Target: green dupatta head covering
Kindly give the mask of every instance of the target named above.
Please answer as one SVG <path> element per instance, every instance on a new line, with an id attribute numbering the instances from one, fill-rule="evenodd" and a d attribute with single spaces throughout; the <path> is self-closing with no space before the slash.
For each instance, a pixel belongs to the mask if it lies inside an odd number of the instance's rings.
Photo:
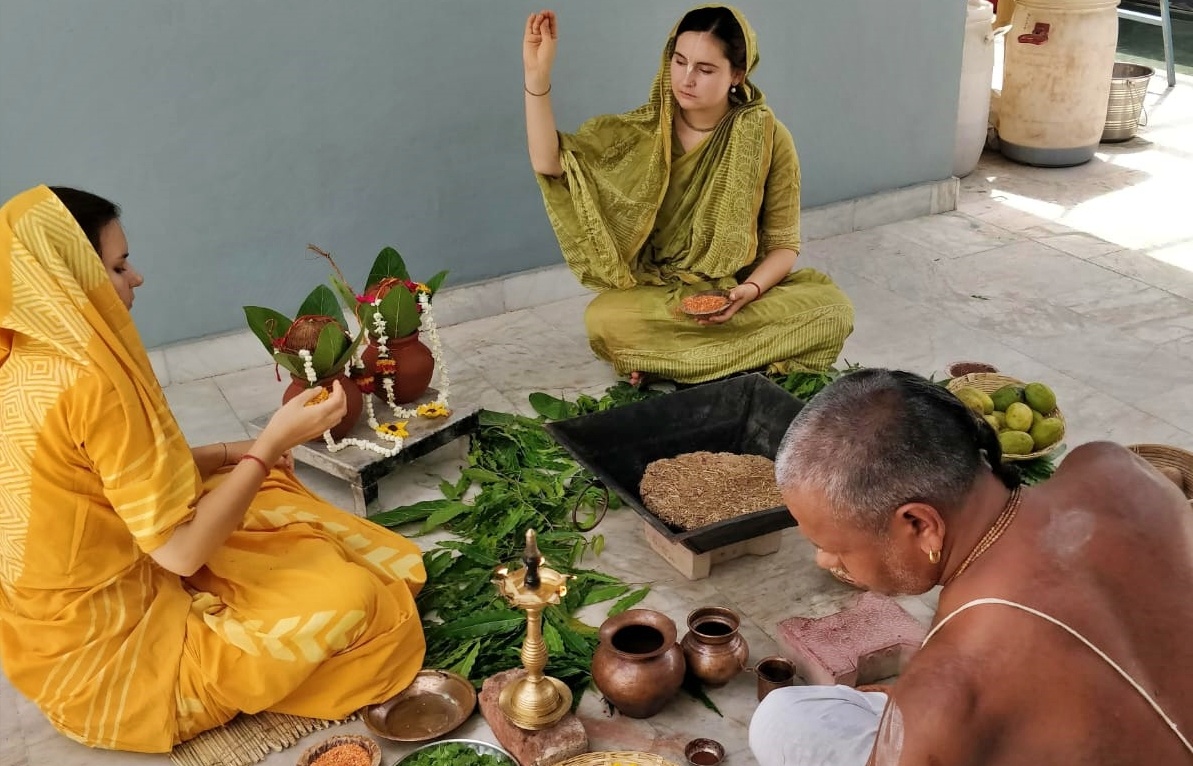
<path id="1" fill-rule="evenodd" d="M 728 276 L 749 263 L 757 249 L 757 215 L 770 158 L 773 118 L 762 93 L 748 78 L 760 60 L 755 33 L 743 15 L 729 6 L 710 4 L 698 8 L 723 7 L 731 12 L 743 31 L 746 43 L 747 72 L 726 117 L 710 135 L 702 150 L 706 156 L 692 181 L 699 198 L 690 206 L 691 238 L 686 246 L 699 264 L 699 274 L 663 273 L 651 263 L 639 263 L 643 247 L 650 236 L 670 179 L 675 105 L 669 68 L 680 21 L 670 31 L 648 102 L 629 113 L 592 117 L 574 134 L 560 134 L 560 159 L 564 174 L 559 178 L 538 177 L 549 217 L 569 267 L 586 287 L 597 290 L 622 289 L 641 284 L 665 284 L 672 277 L 691 282 Z"/>

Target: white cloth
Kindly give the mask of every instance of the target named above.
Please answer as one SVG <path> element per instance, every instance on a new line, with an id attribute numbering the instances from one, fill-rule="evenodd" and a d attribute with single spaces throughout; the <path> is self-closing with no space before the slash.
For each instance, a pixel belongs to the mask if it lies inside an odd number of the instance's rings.
<path id="1" fill-rule="evenodd" d="M 799 686 L 777 689 L 766 696 L 752 717 L 749 730 L 749 745 L 759 766 L 865 766 L 875 743 L 882 713 L 887 701 L 887 695 L 879 692 L 860 692 L 850 686 Z"/>

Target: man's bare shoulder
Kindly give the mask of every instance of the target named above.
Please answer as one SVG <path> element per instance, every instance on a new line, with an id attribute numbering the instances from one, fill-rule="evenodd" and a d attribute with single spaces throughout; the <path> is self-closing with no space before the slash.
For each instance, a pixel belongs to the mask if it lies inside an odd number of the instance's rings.
<path id="1" fill-rule="evenodd" d="M 1088 474 L 1107 469 L 1127 470 L 1141 468 L 1142 459 L 1123 445 L 1107 441 L 1096 441 L 1083 444 L 1070 451 L 1056 471 L 1057 478 L 1077 473 Z"/>
<path id="2" fill-rule="evenodd" d="M 892 766 L 935 763 L 962 766 L 975 763 L 992 724 L 981 712 L 978 681 L 971 674 L 971 664 L 961 657 L 953 655 L 943 647 L 928 646 L 923 649 L 900 677 L 893 689 L 880 726 L 871 763 L 875 766 Z"/>
<path id="3" fill-rule="evenodd" d="M 1152 523 L 1157 513 L 1173 518 L 1183 517 L 1187 507 L 1175 485 L 1148 462 L 1124 446 L 1109 442 L 1091 442 L 1074 449 L 1066 458 L 1046 485 L 1061 492 L 1068 500 L 1099 509 L 1112 516 L 1137 521 L 1142 517 Z"/>

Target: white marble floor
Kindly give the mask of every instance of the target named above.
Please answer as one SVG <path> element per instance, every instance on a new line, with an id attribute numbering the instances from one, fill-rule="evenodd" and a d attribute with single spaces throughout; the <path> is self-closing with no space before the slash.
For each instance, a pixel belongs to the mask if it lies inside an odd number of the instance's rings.
<path id="1" fill-rule="evenodd" d="M 1164 92 L 1157 77 L 1148 101 L 1150 123 L 1132 143 L 1103 147 L 1094 161 L 1077 169 L 1043 170 L 1014 165 L 988 152 L 977 172 L 963 180 L 958 211 L 810 242 L 800 262 L 826 270 L 849 292 L 857 306 L 857 325 L 843 356 L 849 361 L 939 374 L 950 361 L 982 359 L 1017 377 L 1045 380 L 1054 386 L 1068 419 L 1070 445 L 1094 439 L 1168 443 L 1193 448 L 1193 217 L 1188 190 L 1193 169 L 1193 80 L 1183 77 L 1176 90 Z M 680 626 L 693 606 L 723 602 L 740 610 L 754 657 L 773 653 L 775 622 L 788 616 L 828 614 L 852 593 L 816 569 L 798 531 L 787 530 L 780 553 L 715 566 L 710 579 L 688 583 L 650 551 L 640 533 L 640 520 L 627 510 L 610 514 L 600 529 L 609 542 L 598 566 L 654 587 L 644 605 L 668 612 Z M 585 296 L 448 327 L 443 330 L 455 394 L 492 409 L 529 411 L 526 395 L 536 389 L 562 395 L 602 391 L 615 377 L 587 348 L 582 323 Z M 613 728 L 595 694 L 586 694 L 581 710 L 594 747 L 653 750 L 680 760 L 677 748 L 692 735 L 712 736 L 725 743 L 733 765 L 754 763 L 746 745 L 746 727 L 755 703 L 752 678 L 744 675 L 712 695 L 726 716 L 721 718 L 682 696 L 652 720 Z M 268 366 L 167 386 L 167 393 L 188 437 L 196 443 L 244 437 L 244 422 L 273 409 L 281 390 Z M 56 734 L 32 705 L 0 679 L 0 766 L 167 763 L 166 757 L 90 751 Z M 463 455 L 461 443 L 448 446 L 389 477 L 381 486 L 382 505 L 395 506 L 435 496 L 438 477 L 458 471 Z M 305 470 L 312 487 L 343 507 L 351 507 L 347 487 Z M 907 599 L 906 606 L 921 620 L 931 616 L 931 599 Z M 485 723 L 476 716 L 459 735 L 492 739 Z M 302 745 L 268 758 L 268 766 L 292 764 Z M 232 342 L 209 353 L 259 355 Z M 387 765 L 406 750 L 385 745 Z"/>

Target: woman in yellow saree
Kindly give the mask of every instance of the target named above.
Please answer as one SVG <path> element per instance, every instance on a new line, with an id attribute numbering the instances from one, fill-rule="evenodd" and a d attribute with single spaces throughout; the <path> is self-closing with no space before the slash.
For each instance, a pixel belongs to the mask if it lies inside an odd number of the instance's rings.
<path id="1" fill-rule="evenodd" d="M 800 174 L 793 138 L 767 105 L 763 94 L 748 78 L 758 61 L 755 35 L 740 11 L 712 4 L 691 10 L 670 33 L 648 103 L 628 113 L 593 117 L 572 135 L 557 133 L 549 96 L 557 39 L 556 16 L 549 10 L 529 16 L 524 37 L 525 94 L 529 150 L 550 218 L 567 264 L 585 286 L 600 292 L 585 311 L 592 350 L 637 384 L 644 373 L 697 384 L 746 369 L 821 370 L 834 363 L 853 325 L 853 305 L 828 277 L 809 268 L 792 272 L 800 246 L 799 206 Z M 713 287 L 729 290 L 730 305 L 717 316 L 697 322 L 679 312 L 682 298 Z"/>
<path id="2" fill-rule="evenodd" d="M 89 746 L 157 753 L 245 712 L 271 711 L 334 719 L 401 691 L 420 669 L 425 648 L 414 598 L 426 579 L 418 547 L 393 533 L 332 507 L 310 493 L 290 472 L 287 451 L 340 419 L 345 403 L 338 388 L 324 403 L 307 405 L 308 394 L 281 408 L 256 442 L 189 448 L 168 407 L 128 311 L 141 278 L 131 264 L 115 205 L 85 192 L 39 187 L 20 194 L 0 208 L 0 516 L 0 660 L 9 679 L 60 731 Z"/>

